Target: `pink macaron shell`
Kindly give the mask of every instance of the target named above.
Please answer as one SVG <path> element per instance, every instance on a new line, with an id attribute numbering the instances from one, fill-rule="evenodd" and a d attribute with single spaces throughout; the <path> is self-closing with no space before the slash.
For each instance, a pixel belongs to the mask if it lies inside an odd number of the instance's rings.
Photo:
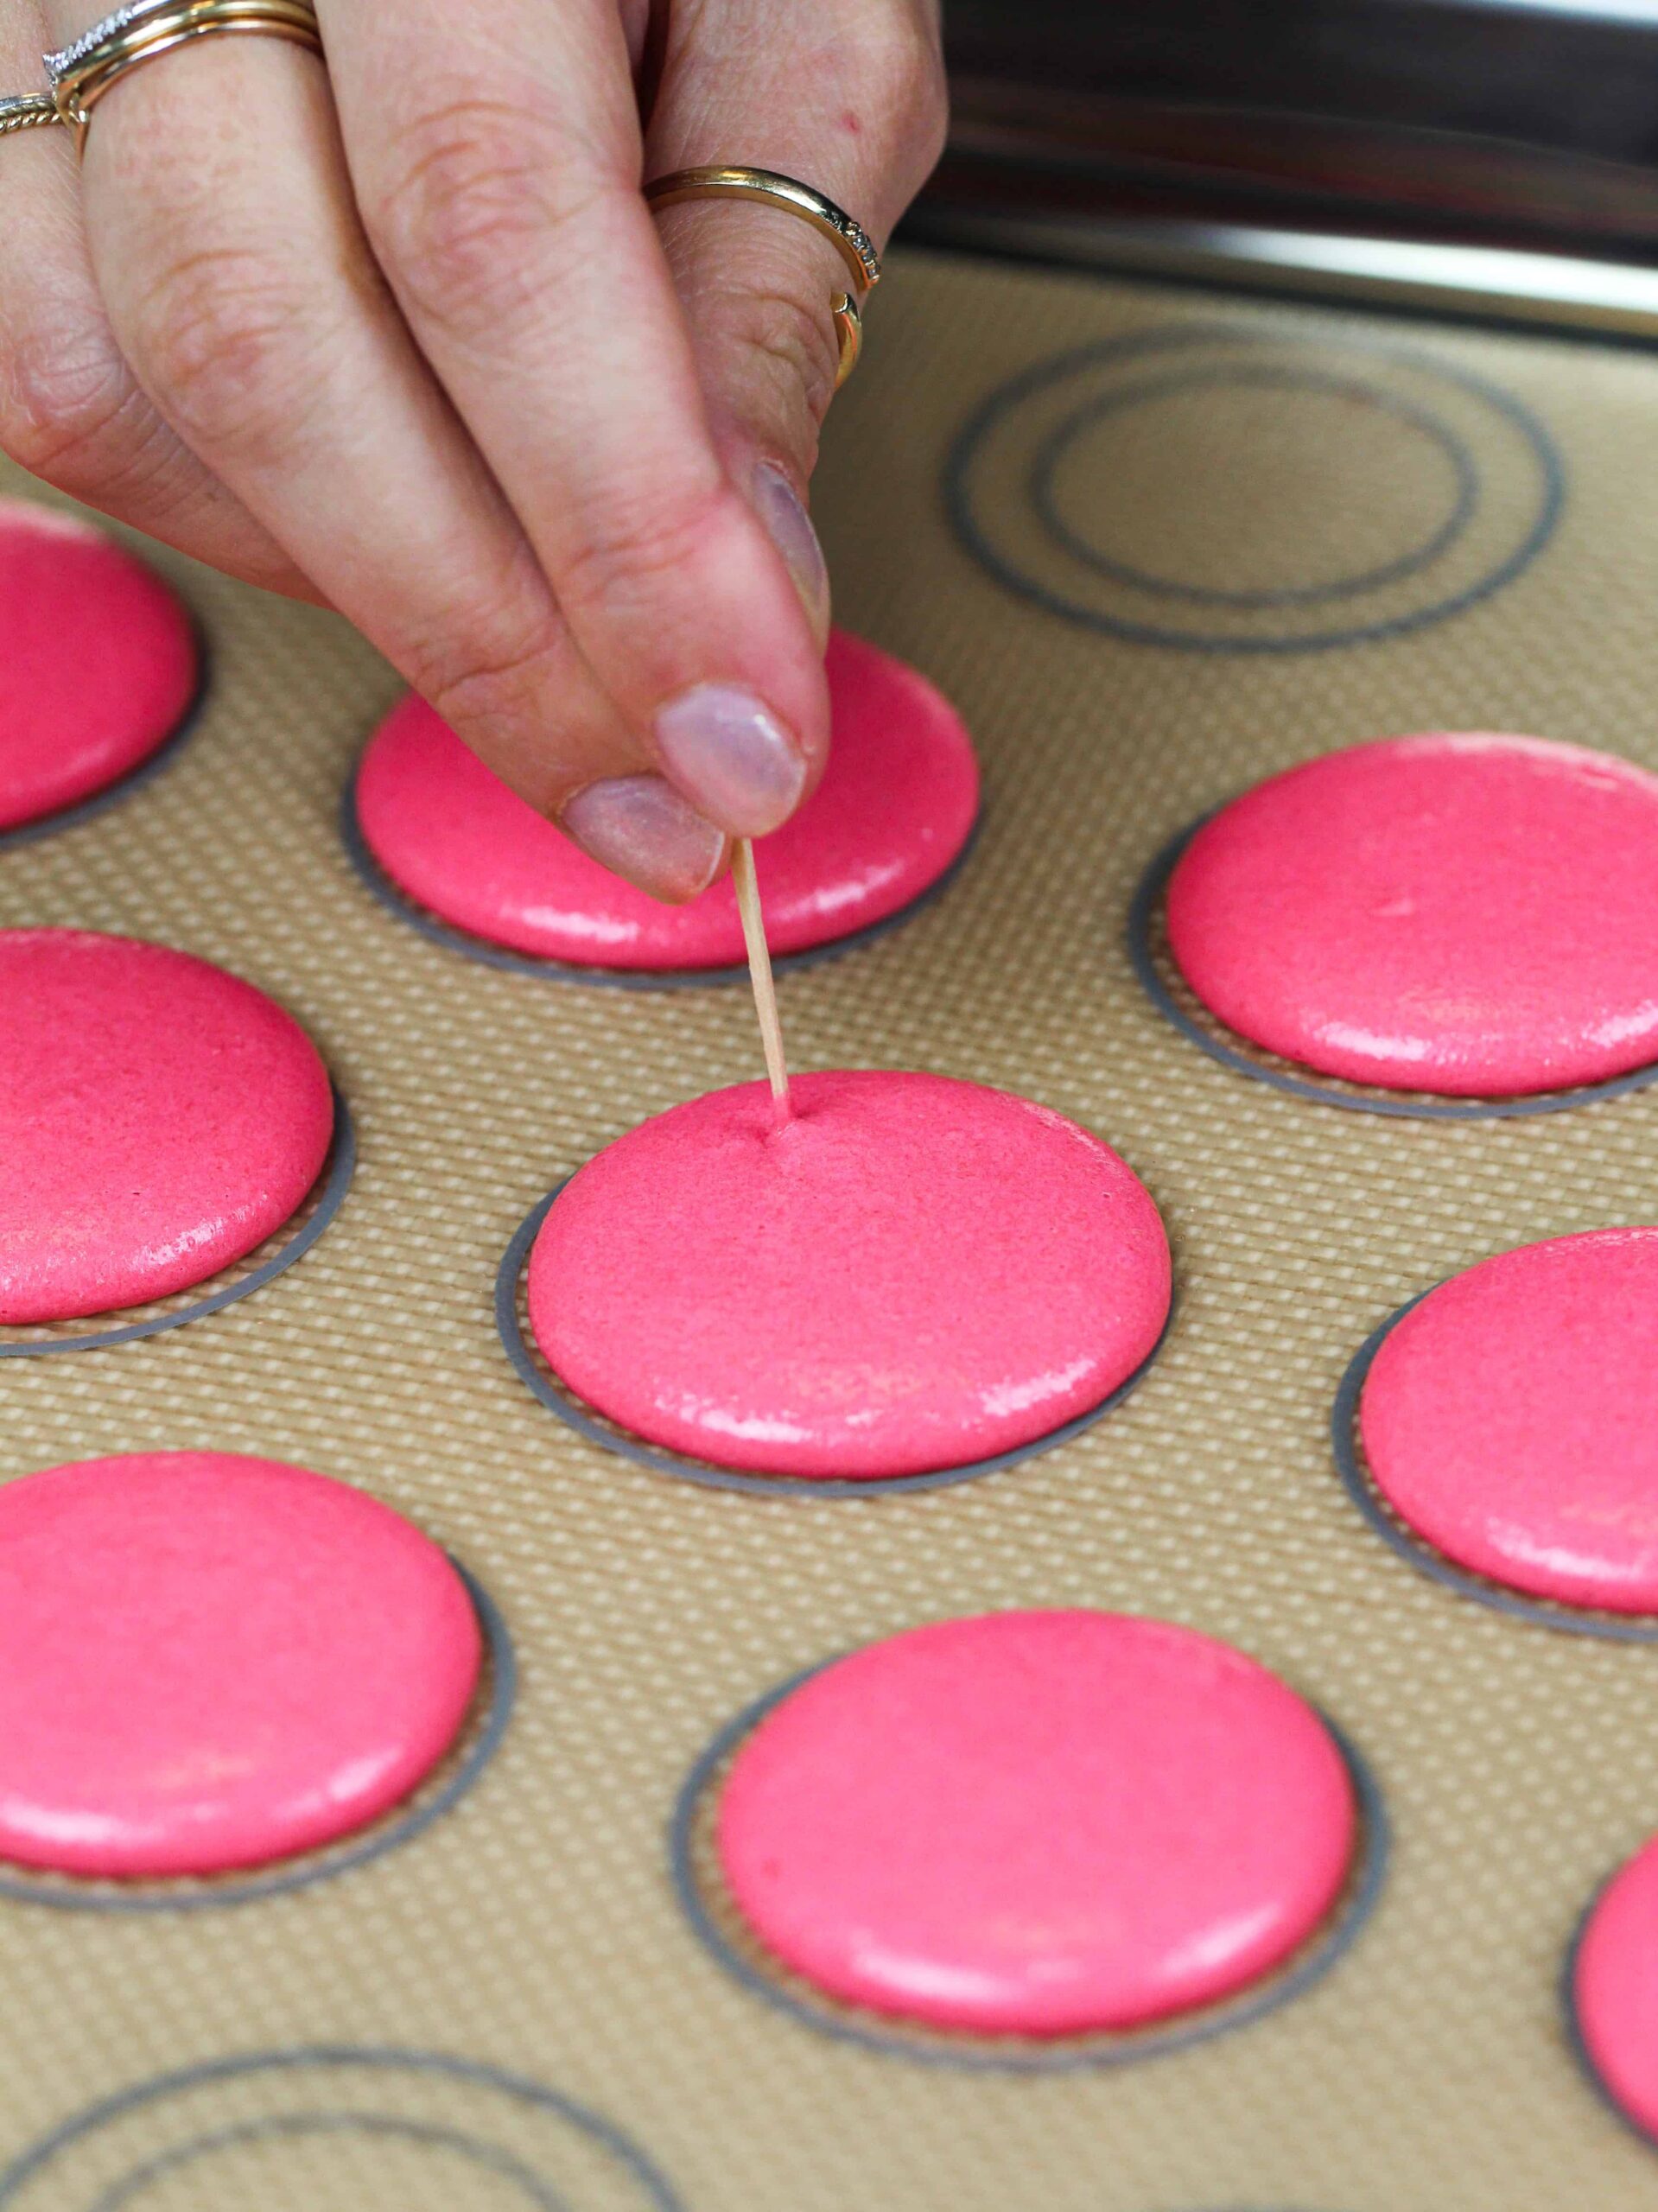
<path id="1" fill-rule="evenodd" d="M 427 705 L 411 697 L 395 709 L 367 747 L 356 780 L 356 814 L 364 840 L 379 867 L 404 893 L 445 922 L 495 944 L 552 961 L 619 969 L 696 970 L 739 964 L 746 956 L 734 893 L 727 879 L 683 906 L 665 906 L 600 867 L 491 773 Z M 980 779 L 971 745 L 956 714 L 924 677 L 867 643 L 836 632 L 827 655 L 835 741 L 823 784 L 796 815 L 758 849 L 770 947 L 778 957 L 831 943 L 893 916 L 936 883 L 964 849 L 976 814 Z"/>
<path id="2" fill-rule="evenodd" d="M 265 1863 L 350 1835 L 400 1802 L 441 1759 L 456 1737 L 479 1678 L 482 1644 L 474 1607 L 457 1572 L 437 1546 L 389 1508 L 340 1482 L 295 1467 L 235 1454 L 181 1451 L 116 1457 L 65 1465 L 0 1486 L 0 1857 L 34 1867 L 104 1878 L 204 1874 Z"/>
<path id="3" fill-rule="evenodd" d="M 249 983 L 191 956 L 135 940 L 67 930 L 0 931 L 0 1322 L 16 1325 L 103 1313 L 199 1284 L 257 1245 L 296 1211 L 321 1169 L 333 1136 L 334 1109 L 328 1076 L 314 1046 L 290 1016 Z"/>
<path id="4" fill-rule="evenodd" d="M 554 1370 L 578 1395 L 640 1437 L 728 1467 L 814 1478 L 878 1478 L 967 1465 L 1028 1443 L 1100 1404 L 1146 1360 L 1161 1332 L 1172 1295 L 1168 1243 L 1154 1203 L 1125 1163 L 1101 1141 L 1051 1110 L 997 1090 L 925 1074 L 834 1071 L 795 1079 L 793 1118 L 779 1128 L 764 1084 L 718 1091 L 648 1121 L 589 1161 L 557 1197 L 534 1243 L 527 1280 L 531 1331 Z"/>
<path id="5" fill-rule="evenodd" d="M 1628 761 L 1581 747 L 1525 737 L 1473 733 L 1390 738 L 1328 756 L 1273 778 L 1225 807 L 1197 831 L 1176 865 L 1168 887 L 1167 925 L 1173 959 L 1197 996 L 1225 1025 L 1265 1048 L 1319 1071 L 1366 1084 L 1470 1097 L 1525 1095 L 1608 1079 L 1658 1058 L 1658 778 Z"/>
<path id="6" fill-rule="evenodd" d="M 1579 2030 L 1589 2060 L 1612 2099 L 1636 2125 L 1658 2138 L 1658 1841 L 1656 1837 L 1629 1860 L 1602 1891 L 1589 1916 L 1578 1948 L 1572 1990 Z"/>
<path id="7" fill-rule="evenodd" d="M 1383 1495 L 1407 1525 L 1455 1562 L 1514 1589 L 1563 1602 L 1623 1611 L 1658 1611 L 1658 1228 L 1598 1230 L 1524 1247 L 1489 1260 L 1433 1290 L 1390 1331 L 1373 1361 L 1360 1400 L 1360 1433 L 1370 1472 Z"/>
<path id="8" fill-rule="evenodd" d="M 181 725 L 198 687 L 198 651 L 188 613 L 165 583 L 111 537 L 77 518 L 22 500 L 0 501 L 0 831 L 40 819 L 89 798 L 122 779 L 154 753 Z"/>
<path id="9" fill-rule="evenodd" d="M 1354 1790 L 1340 1751 L 1313 1710 L 1244 1654 L 1183 1627 L 1097 1611 L 1006 1612 L 943 1622 L 870 1646 L 816 1674 L 763 1719 L 736 1755 L 718 1805 L 716 1850 L 734 1899 L 765 1947 L 833 1998 L 938 2026 L 1037 2037 L 1129 2028 L 1234 1995 L 1282 1964 L 1329 1916 L 1351 1867 L 1357 1831 Z"/>

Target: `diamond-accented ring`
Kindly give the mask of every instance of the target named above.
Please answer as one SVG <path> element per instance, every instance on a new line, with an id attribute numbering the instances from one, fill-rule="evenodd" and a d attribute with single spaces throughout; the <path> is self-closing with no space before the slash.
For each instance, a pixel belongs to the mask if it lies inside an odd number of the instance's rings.
<path id="1" fill-rule="evenodd" d="M 82 150 L 91 115 L 98 102 L 130 71 L 199 37 L 231 33 L 271 35 L 321 54 L 322 44 L 314 0 L 126 0 L 124 3 L 64 48 L 43 56 L 59 119 L 75 127 Z"/>
<path id="2" fill-rule="evenodd" d="M 797 180 L 778 172 L 739 165 L 710 165 L 681 169 L 645 185 L 645 201 L 656 210 L 691 200 L 731 196 L 778 207 L 807 222 L 834 244 L 846 263 L 858 295 L 835 293 L 830 304 L 840 351 L 836 389 L 855 367 L 861 345 L 861 300 L 880 280 L 882 266 L 872 241 L 861 225 L 827 197 Z"/>
<path id="3" fill-rule="evenodd" d="M 175 5 L 175 0 L 128 0 L 128 3 L 115 9 L 62 49 L 47 54 L 43 58 L 47 73 L 55 86 L 65 73 L 87 56 L 105 40 L 114 36 L 135 23 Z"/>

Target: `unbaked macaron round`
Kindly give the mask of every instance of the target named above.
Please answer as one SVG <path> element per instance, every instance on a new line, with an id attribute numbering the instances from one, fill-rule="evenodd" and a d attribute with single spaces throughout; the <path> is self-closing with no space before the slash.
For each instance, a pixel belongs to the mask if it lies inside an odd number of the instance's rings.
<path id="1" fill-rule="evenodd" d="M 0 1485 L 0 1859 L 97 1878 L 203 1875 L 260 1864 L 327 1844 L 365 1827 L 414 1789 L 455 1741 L 479 1678 L 482 1644 L 475 1608 L 457 1571 L 437 1546 L 392 1510 L 342 1483 L 276 1461 L 205 1451 L 119 1456 L 67 1465 Z"/>
<path id="2" fill-rule="evenodd" d="M 1653 1839 L 1623 1866 L 1595 1900 L 1579 1938 L 1572 1977 L 1572 2005 L 1584 2052 L 1610 2096 L 1636 2126 L 1658 2139 L 1658 1838 Z"/>
<path id="3" fill-rule="evenodd" d="M 1457 1564 L 1513 1589 L 1560 1602 L 1626 1612 L 1658 1611 L 1658 1228 L 1616 1228 L 1552 1240 L 1500 1254 L 1435 1288 L 1391 1328 L 1371 1362 L 1359 1402 L 1359 1430 L 1369 1472 L 1383 1497 L 1411 1529 Z"/>
<path id="4" fill-rule="evenodd" d="M 323 1167 L 334 1129 L 330 1081 L 315 1048 L 292 1017 L 249 983 L 187 954 L 122 938 L 67 930 L 0 931 L 0 1159 L 6 1164 L 0 1204 L 0 1324 L 39 1323 L 111 1312 L 197 1285 L 252 1249 L 295 1213 Z"/>
<path id="5" fill-rule="evenodd" d="M 1353 1865 L 1359 1831 L 1355 1792 L 1342 1751 L 1314 1710 L 1246 1655 L 1185 1628 L 1108 1612 L 1058 1611 L 1000 1613 L 934 1624 L 871 1645 L 816 1674 L 765 1714 L 736 1753 L 717 1805 L 717 1857 L 734 1901 L 767 1951 L 835 1999 L 938 2027 L 1042 2037 L 1132 2028 L 1236 1995 L 1283 1965 L 1331 1916 Z"/>
<path id="6" fill-rule="evenodd" d="M 602 868 L 492 774 L 430 708 L 412 696 L 396 708 L 369 744 L 358 772 L 354 797 L 358 828 L 373 861 L 397 888 L 444 923 L 496 946 L 556 963 L 619 970 L 712 970 L 741 963 L 745 947 L 733 887 L 727 879 L 683 906 L 666 906 Z M 826 657 L 835 728 L 829 763 L 820 787 L 791 819 L 759 845 L 758 860 L 771 950 L 779 957 L 832 944 L 892 918 L 935 886 L 962 852 L 975 820 L 980 783 L 974 750 L 958 716 L 934 687 L 913 670 L 860 639 L 835 632 Z"/>
<path id="7" fill-rule="evenodd" d="M 655 1117 L 606 1148 L 554 1200 L 530 1255 L 527 1301 L 534 1338 L 562 1382 L 638 1437 L 728 1468 L 808 1478 L 877 1478 L 955 1468 L 1015 1450 L 1100 1406 L 1147 1361 L 1162 1332 L 1172 1296 L 1169 1247 L 1155 1205 L 1134 1173 L 1102 1141 L 1051 1110 L 998 1090 L 925 1074 L 861 1071 L 808 1074 L 792 1083 L 793 1116 L 780 1125 L 764 1084 L 718 1091 Z"/>
<path id="8" fill-rule="evenodd" d="M 1326 756 L 1271 779 L 1222 809 L 1197 831 L 1178 860 L 1167 889 L 1167 929 L 1173 961 L 1204 1005 L 1242 1037 L 1304 1066 L 1362 1084 L 1471 1098 L 1528 1095 L 1610 1079 L 1658 1058 L 1658 776 L 1626 760 L 1572 745 L 1493 734 L 1439 734 L 1389 739 Z"/>
<path id="9" fill-rule="evenodd" d="M 161 748 L 182 723 L 199 688 L 199 654 L 189 614 L 168 586 L 111 536 L 77 518 L 29 502 L 0 499 L 0 832 L 40 820 L 94 796 L 130 774 Z"/>

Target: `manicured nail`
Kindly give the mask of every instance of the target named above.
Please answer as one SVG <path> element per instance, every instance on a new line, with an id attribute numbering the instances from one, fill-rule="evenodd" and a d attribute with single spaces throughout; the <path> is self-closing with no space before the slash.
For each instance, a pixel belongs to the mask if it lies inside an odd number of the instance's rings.
<path id="1" fill-rule="evenodd" d="M 790 732 L 759 698 L 742 687 L 710 682 L 691 687 L 658 709 L 654 725 L 657 741 L 667 774 L 702 813 L 734 836 L 752 837 L 771 832 L 790 816 L 802 796 L 807 779 L 807 762 Z"/>
<path id="2" fill-rule="evenodd" d="M 752 482 L 754 507 L 785 563 L 811 623 L 820 647 L 827 643 L 830 623 L 830 587 L 821 544 L 804 504 L 788 477 L 772 463 L 759 465 Z"/>
<path id="3" fill-rule="evenodd" d="M 559 817 L 560 826 L 595 861 L 652 896 L 670 903 L 683 903 L 703 891 L 721 873 L 728 857 L 726 836 L 662 778 L 653 774 L 638 774 L 599 781 L 585 788 L 567 803 Z"/>

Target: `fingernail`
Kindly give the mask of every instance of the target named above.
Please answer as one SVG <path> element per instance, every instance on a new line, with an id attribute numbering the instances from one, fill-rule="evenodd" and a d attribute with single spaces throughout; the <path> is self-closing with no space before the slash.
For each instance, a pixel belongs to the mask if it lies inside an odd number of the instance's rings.
<path id="1" fill-rule="evenodd" d="M 638 774 L 602 780 L 586 787 L 568 802 L 559 817 L 560 825 L 592 858 L 652 896 L 670 903 L 683 903 L 706 889 L 720 873 L 727 858 L 726 836 L 659 775 Z"/>
<path id="2" fill-rule="evenodd" d="M 821 648 L 827 641 L 830 623 L 830 587 L 821 544 L 806 508 L 792 483 L 781 469 L 768 461 L 756 467 L 753 482 L 753 496 L 757 512 L 783 557 L 806 610 Z"/>
<path id="3" fill-rule="evenodd" d="M 788 817 L 800 799 L 807 779 L 807 762 L 790 732 L 757 696 L 742 687 L 710 682 L 691 687 L 658 709 L 654 727 L 657 744 L 667 774 L 702 813 L 735 836 L 754 836 L 769 833 Z"/>

